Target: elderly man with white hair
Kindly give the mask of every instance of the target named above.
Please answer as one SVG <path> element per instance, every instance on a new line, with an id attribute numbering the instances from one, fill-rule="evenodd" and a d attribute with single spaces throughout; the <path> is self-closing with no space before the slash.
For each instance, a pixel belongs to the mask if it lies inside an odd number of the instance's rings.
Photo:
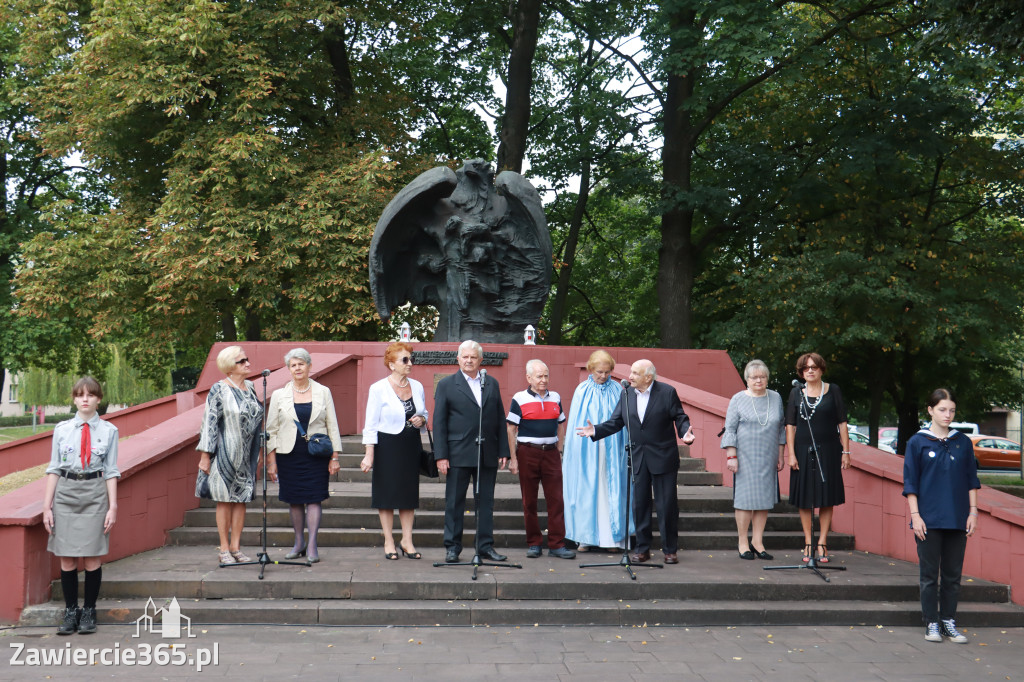
<path id="1" fill-rule="evenodd" d="M 509 469 L 519 475 L 528 548 L 527 558 L 539 558 L 542 553 L 542 535 L 537 512 L 538 486 L 542 485 L 547 509 L 547 543 L 550 556 L 565 559 L 575 559 L 575 552 L 565 546 L 565 532 L 561 452 L 564 439 L 566 419 L 558 394 L 548 390 L 549 368 L 541 360 L 535 359 L 526 363 L 526 377 L 530 387 L 514 395 L 507 418 L 508 439 L 511 456 Z"/>
<path id="2" fill-rule="evenodd" d="M 629 438 L 633 445 L 632 464 L 634 479 L 633 509 L 636 527 L 637 545 L 630 559 L 638 563 L 650 560 L 652 537 L 652 493 L 657 512 L 665 564 L 678 564 L 678 506 L 676 482 L 680 462 L 676 434 L 688 445 L 696 440 L 675 389 L 656 380 L 656 369 L 649 360 L 639 360 L 631 366 L 629 381 L 631 388 L 626 389 L 615 411 L 609 419 L 595 426 L 588 421 L 586 426 L 577 429 L 577 434 L 596 441 L 623 430 L 628 420 L 631 430 Z"/>
<path id="3" fill-rule="evenodd" d="M 460 370 L 438 382 L 435 392 L 434 431 L 434 450 L 439 472 L 446 476 L 446 501 L 444 530 L 445 562 L 457 563 L 462 549 L 463 527 L 467 487 L 477 476 L 479 437 L 479 491 L 475 497 L 477 514 L 476 547 L 479 557 L 501 562 L 508 558 L 494 551 L 493 524 L 494 489 L 499 468 L 505 468 L 509 458 L 508 443 L 503 426 L 505 415 L 497 380 L 491 377 L 483 379 L 480 369 L 483 359 L 483 350 L 476 341 L 468 340 L 459 345 L 458 358 Z"/>

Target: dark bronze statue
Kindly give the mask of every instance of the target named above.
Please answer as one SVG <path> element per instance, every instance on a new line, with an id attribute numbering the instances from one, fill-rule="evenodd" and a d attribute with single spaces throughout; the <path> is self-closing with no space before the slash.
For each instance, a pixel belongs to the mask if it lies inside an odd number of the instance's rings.
<path id="1" fill-rule="evenodd" d="M 407 302 L 433 305 L 440 313 L 434 341 L 459 341 L 471 338 L 480 342 L 521 343 L 525 326 L 538 323 L 551 286 L 552 243 L 537 190 L 519 174 L 505 170 L 494 179 L 490 164 L 478 159 L 467 162 L 457 173 L 444 166 L 422 173 L 393 198 L 378 221 L 370 247 L 370 285 L 375 304 L 382 319 L 387 320 L 395 308 Z"/>

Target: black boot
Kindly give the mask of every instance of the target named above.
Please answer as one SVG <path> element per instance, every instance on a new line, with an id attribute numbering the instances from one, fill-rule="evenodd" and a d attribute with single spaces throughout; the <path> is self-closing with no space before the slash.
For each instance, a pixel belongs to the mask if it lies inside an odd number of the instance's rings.
<path id="1" fill-rule="evenodd" d="M 96 632 L 96 608 L 84 607 L 81 611 L 78 628 L 79 634 L 90 634 Z"/>
<path id="2" fill-rule="evenodd" d="M 57 634 L 64 636 L 73 634 L 78 629 L 79 617 L 79 609 L 72 607 L 66 607 Z"/>

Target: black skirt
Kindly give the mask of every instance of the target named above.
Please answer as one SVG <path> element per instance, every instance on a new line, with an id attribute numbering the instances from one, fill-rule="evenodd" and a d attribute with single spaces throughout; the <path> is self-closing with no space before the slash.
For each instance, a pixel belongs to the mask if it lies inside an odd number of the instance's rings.
<path id="1" fill-rule="evenodd" d="M 276 457 L 279 481 L 279 500 L 289 504 L 311 504 L 320 503 L 329 497 L 328 487 L 329 475 L 329 458 L 314 458 L 310 456 L 306 440 L 297 434 L 292 452 L 285 454 L 278 453 Z M 295 411 L 304 429 L 308 429 L 308 424 L 311 412 L 311 403 L 300 403 L 295 405 Z"/>
<path id="2" fill-rule="evenodd" d="M 421 450 L 420 430 L 408 427 L 396 435 L 378 432 L 378 442 L 375 447 L 372 477 L 371 507 L 377 509 L 417 509 L 419 505 L 419 454 Z"/>

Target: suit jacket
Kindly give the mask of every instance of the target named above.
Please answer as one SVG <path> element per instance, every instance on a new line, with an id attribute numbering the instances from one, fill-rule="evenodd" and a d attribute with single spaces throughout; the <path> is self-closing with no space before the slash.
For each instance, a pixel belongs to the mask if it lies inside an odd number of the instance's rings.
<path id="1" fill-rule="evenodd" d="M 499 459 L 510 458 L 505 419 L 505 413 L 497 380 L 488 376 L 482 389 L 482 408 L 478 404 L 461 370 L 441 380 L 436 387 L 433 422 L 434 434 L 434 454 L 436 460 L 449 459 L 449 466 L 460 467 L 475 467 L 477 463 L 477 433 L 482 409 L 482 424 L 483 441 L 481 451 L 481 466 L 497 468 Z"/>
<path id="2" fill-rule="evenodd" d="M 268 452 L 275 451 L 279 455 L 290 453 L 294 446 L 298 430 L 294 421 L 298 418 L 295 412 L 292 391 L 288 384 L 272 393 L 267 416 Z M 342 452 L 341 439 L 332 395 L 329 388 L 310 379 L 312 393 L 311 414 L 307 434 L 326 433 L 331 440 L 335 452 Z"/>
<path id="3" fill-rule="evenodd" d="M 688 430 L 690 422 L 682 407 L 675 389 L 656 380 L 651 385 L 649 401 L 642 424 L 637 411 L 636 392 L 632 387 L 625 389 L 625 399 L 620 401 L 609 419 L 595 426 L 595 435 L 591 438 L 596 441 L 620 431 L 625 427 L 627 409 L 631 428 L 630 439 L 634 445 L 633 456 L 633 473 L 639 473 L 642 461 L 646 463 L 648 469 L 653 475 L 679 471 L 679 455 L 676 434 L 681 438 Z"/>

